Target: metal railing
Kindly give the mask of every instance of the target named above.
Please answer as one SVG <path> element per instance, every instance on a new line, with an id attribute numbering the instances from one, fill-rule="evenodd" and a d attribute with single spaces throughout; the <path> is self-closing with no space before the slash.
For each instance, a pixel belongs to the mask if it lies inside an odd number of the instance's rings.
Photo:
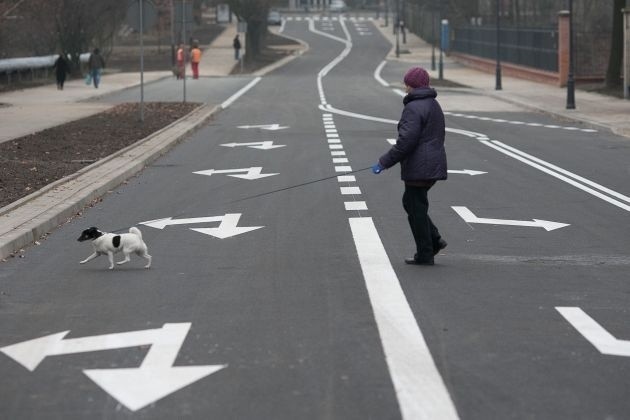
<path id="1" fill-rule="evenodd" d="M 45 79 L 49 77 L 48 72 L 53 67 L 55 62 L 58 57 L 58 53 L 53 55 L 0 59 L 0 73 L 5 75 L 6 84 L 11 84 L 13 80 L 20 81 L 28 79 L 33 80 L 38 77 Z M 80 63 L 86 63 L 89 59 L 90 53 L 84 53 L 80 55 Z"/>
<path id="2" fill-rule="evenodd" d="M 558 28 L 538 29 L 514 28 L 501 28 L 500 32 L 501 56 L 501 61 L 530 67 L 542 70 L 556 72 L 558 71 Z M 451 51 L 467 54 L 489 59 L 496 59 L 496 26 L 466 26 L 452 29 Z"/>

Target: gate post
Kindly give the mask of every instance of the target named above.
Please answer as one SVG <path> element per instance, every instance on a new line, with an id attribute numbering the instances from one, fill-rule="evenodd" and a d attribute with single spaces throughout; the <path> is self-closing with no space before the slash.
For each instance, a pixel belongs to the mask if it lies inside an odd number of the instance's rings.
<path id="1" fill-rule="evenodd" d="M 623 8 L 622 12 L 624 16 L 624 48 L 623 75 L 624 99 L 630 99 L 630 8 Z"/>
<path id="2" fill-rule="evenodd" d="M 560 87 L 565 87 L 568 79 L 570 54 L 570 39 L 569 26 L 570 12 L 566 10 L 558 11 L 558 48 L 557 52 L 558 56 L 558 82 Z"/>

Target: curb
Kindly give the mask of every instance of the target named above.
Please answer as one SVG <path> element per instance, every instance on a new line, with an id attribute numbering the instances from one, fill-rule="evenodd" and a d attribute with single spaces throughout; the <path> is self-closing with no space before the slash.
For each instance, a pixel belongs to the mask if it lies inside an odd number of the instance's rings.
<path id="1" fill-rule="evenodd" d="M 43 188 L 26 197 L 0 209 L 0 260 L 5 259 L 24 247 L 33 244 L 40 238 L 78 214 L 94 200 L 105 194 L 142 170 L 149 164 L 163 155 L 223 109 L 219 106 L 203 105 L 155 133 L 105 158 Z"/>

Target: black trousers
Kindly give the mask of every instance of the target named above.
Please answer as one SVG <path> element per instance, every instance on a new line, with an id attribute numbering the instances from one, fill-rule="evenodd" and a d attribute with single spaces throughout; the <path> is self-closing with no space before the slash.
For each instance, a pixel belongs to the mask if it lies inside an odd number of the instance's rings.
<path id="1" fill-rule="evenodd" d="M 406 185 L 402 200 L 404 208 L 408 216 L 408 220 L 416 246 L 416 260 L 425 262 L 428 261 L 433 261 L 434 254 L 438 247 L 438 242 L 441 238 L 438 230 L 431 220 L 428 214 L 429 205 L 428 200 L 428 192 L 431 187 L 422 187 Z"/>

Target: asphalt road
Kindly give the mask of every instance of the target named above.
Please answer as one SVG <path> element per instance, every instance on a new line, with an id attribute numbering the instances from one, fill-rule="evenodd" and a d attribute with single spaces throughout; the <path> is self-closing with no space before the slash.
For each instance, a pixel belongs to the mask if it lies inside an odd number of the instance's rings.
<path id="1" fill-rule="evenodd" d="M 374 72 L 391 48 L 370 22 L 318 22 L 288 21 L 284 32 L 309 42 L 310 52 L 262 79 L 207 126 L 37 246 L 0 267 L 0 419 L 134 418 L 307 419 L 621 419 L 630 417 L 628 344 L 628 242 L 628 142 L 613 135 L 526 111 L 464 89 L 440 89 L 438 97 L 447 113 L 449 170 L 480 170 L 478 175 L 452 173 L 430 191 L 431 215 L 449 245 L 432 267 L 405 266 L 403 259 L 413 253 L 413 243 L 401 205 L 402 187 L 397 167 L 376 176 L 366 170 L 389 146 L 402 106 L 400 95 L 375 81 Z M 138 225 L 154 259 L 149 271 L 138 258 L 109 272 L 106 257 L 78 265 L 91 251 L 89 244 L 75 242 L 81 231 L 93 225 L 107 232 Z M 247 78 L 212 79 L 212 98 L 224 100 L 251 80 Z M 393 85 L 398 84 L 407 65 L 388 62 L 380 75 Z M 148 96 L 157 97 L 172 94 L 170 85 L 148 84 Z M 68 333 L 18 347 L 10 345 L 63 332 Z M 229 176 L 256 172 L 270 175 L 252 180 Z M 545 230 L 534 219 L 561 223 Z M 189 86 L 204 99 L 202 84 Z"/>

